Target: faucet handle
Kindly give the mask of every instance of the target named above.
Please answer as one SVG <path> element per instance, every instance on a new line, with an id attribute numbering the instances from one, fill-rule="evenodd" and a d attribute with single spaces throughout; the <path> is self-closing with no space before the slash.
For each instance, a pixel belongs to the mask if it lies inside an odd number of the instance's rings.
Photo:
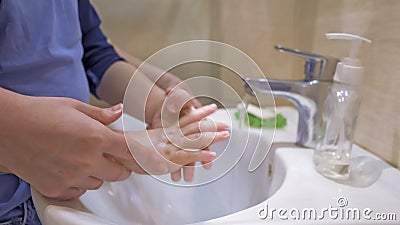
<path id="1" fill-rule="evenodd" d="M 338 59 L 330 56 L 325 56 L 307 52 L 301 51 L 297 49 L 292 49 L 284 47 L 280 45 L 275 45 L 275 49 L 280 52 L 285 52 L 289 53 L 305 58 L 306 62 L 304 66 L 305 81 L 317 80 L 324 81 L 332 81 L 336 68 L 336 66 L 339 61 Z"/>

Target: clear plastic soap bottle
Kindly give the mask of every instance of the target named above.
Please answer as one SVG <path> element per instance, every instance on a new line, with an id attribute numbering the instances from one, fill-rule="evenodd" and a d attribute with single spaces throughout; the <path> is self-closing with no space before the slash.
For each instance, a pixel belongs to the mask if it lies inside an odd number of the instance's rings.
<path id="1" fill-rule="evenodd" d="M 321 174 L 327 177 L 335 179 L 348 179 L 350 174 L 350 159 L 353 142 L 355 128 L 361 102 L 361 97 L 357 90 L 357 86 L 363 75 L 363 68 L 360 61 L 357 57 L 358 52 L 362 42 L 371 43 L 368 39 L 355 35 L 343 33 L 326 33 L 327 39 L 342 39 L 351 41 L 351 48 L 349 56 L 343 59 L 337 66 L 334 78 L 334 82 L 330 88 L 325 103 L 323 115 L 323 129 L 321 138 L 314 153 L 314 161 L 316 170 Z"/>

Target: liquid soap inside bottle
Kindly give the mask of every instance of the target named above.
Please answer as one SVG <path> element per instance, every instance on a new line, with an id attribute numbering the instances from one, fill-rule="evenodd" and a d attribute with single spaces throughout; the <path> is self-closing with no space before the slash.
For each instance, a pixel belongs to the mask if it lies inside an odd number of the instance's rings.
<path id="1" fill-rule="evenodd" d="M 314 154 L 314 161 L 316 170 L 323 175 L 335 179 L 348 179 L 350 174 L 350 158 L 354 135 L 354 131 L 361 101 L 361 99 L 355 88 L 350 85 L 338 83 L 334 83 L 330 88 L 328 96 L 325 103 L 325 111 L 323 115 L 323 132 L 319 143 Z"/>

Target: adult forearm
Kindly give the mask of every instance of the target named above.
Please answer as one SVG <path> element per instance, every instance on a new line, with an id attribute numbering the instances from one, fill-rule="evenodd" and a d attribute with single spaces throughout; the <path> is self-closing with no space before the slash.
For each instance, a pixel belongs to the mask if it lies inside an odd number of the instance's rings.
<path id="1" fill-rule="evenodd" d="M 4 166 L 0 165 L 0 172 L 6 172 L 6 173 L 10 172 L 9 169 Z"/>
<path id="2" fill-rule="evenodd" d="M 97 92 L 100 98 L 111 104 L 115 104 L 123 101 L 124 95 L 125 93 L 129 97 L 130 101 L 135 101 L 124 104 L 134 104 L 135 107 L 126 107 L 128 113 L 150 124 L 156 112 L 160 111 L 165 96 L 165 92 L 157 86 L 144 74 L 140 70 L 135 73 L 136 67 L 123 61 L 118 61 L 111 66 L 106 72 L 101 81 L 97 89 Z M 125 91 L 131 79 L 132 79 L 131 84 L 135 88 L 129 88 L 127 94 Z"/>
<path id="3" fill-rule="evenodd" d="M 24 102 L 26 98 L 29 98 L 29 96 L 22 95 L 6 89 L 0 87 L 0 106 L 1 104 L 0 111 L 0 117 L 1 115 L 0 121 L 8 118 L 6 116 L 7 114 L 5 113 L 9 113 L 10 110 L 13 110 L 14 112 L 15 108 L 13 107 L 20 107 L 19 105 L 23 102 Z"/>
<path id="4" fill-rule="evenodd" d="M 21 113 L 28 97 L 8 90 L 0 87 L 0 124 L 2 124 L 0 132 L 0 172 L 9 172 L 9 170 L 6 166 L 7 162 L 2 160 L 5 160 L 9 150 L 5 147 L 9 142 L 9 134 L 13 133 L 13 126 L 18 126 L 18 124 L 14 123 L 15 119 L 20 119 L 20 115 L 17 114 Z"/>

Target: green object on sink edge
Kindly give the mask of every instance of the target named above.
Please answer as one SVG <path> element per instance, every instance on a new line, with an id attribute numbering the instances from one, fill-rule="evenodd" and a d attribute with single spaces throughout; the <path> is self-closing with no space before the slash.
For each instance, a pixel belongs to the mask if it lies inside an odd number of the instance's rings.
<path id="1" fill-rule="evenodd" d="M 253 115 L 254 114 L 247 113 L 246 117 L 245 118 L 245 124 L 251 127 L 260 128 L 274 128 L 276 125 L 276 128 L 283 128 L 287 125 L 286 118 L 280 113 L 276 114 L 276 115 L 277 116 L 264 119 L 259 118 Z M 235 114 L 236 119 L 240 119 L 240 113 L 238 110 Z"/>

